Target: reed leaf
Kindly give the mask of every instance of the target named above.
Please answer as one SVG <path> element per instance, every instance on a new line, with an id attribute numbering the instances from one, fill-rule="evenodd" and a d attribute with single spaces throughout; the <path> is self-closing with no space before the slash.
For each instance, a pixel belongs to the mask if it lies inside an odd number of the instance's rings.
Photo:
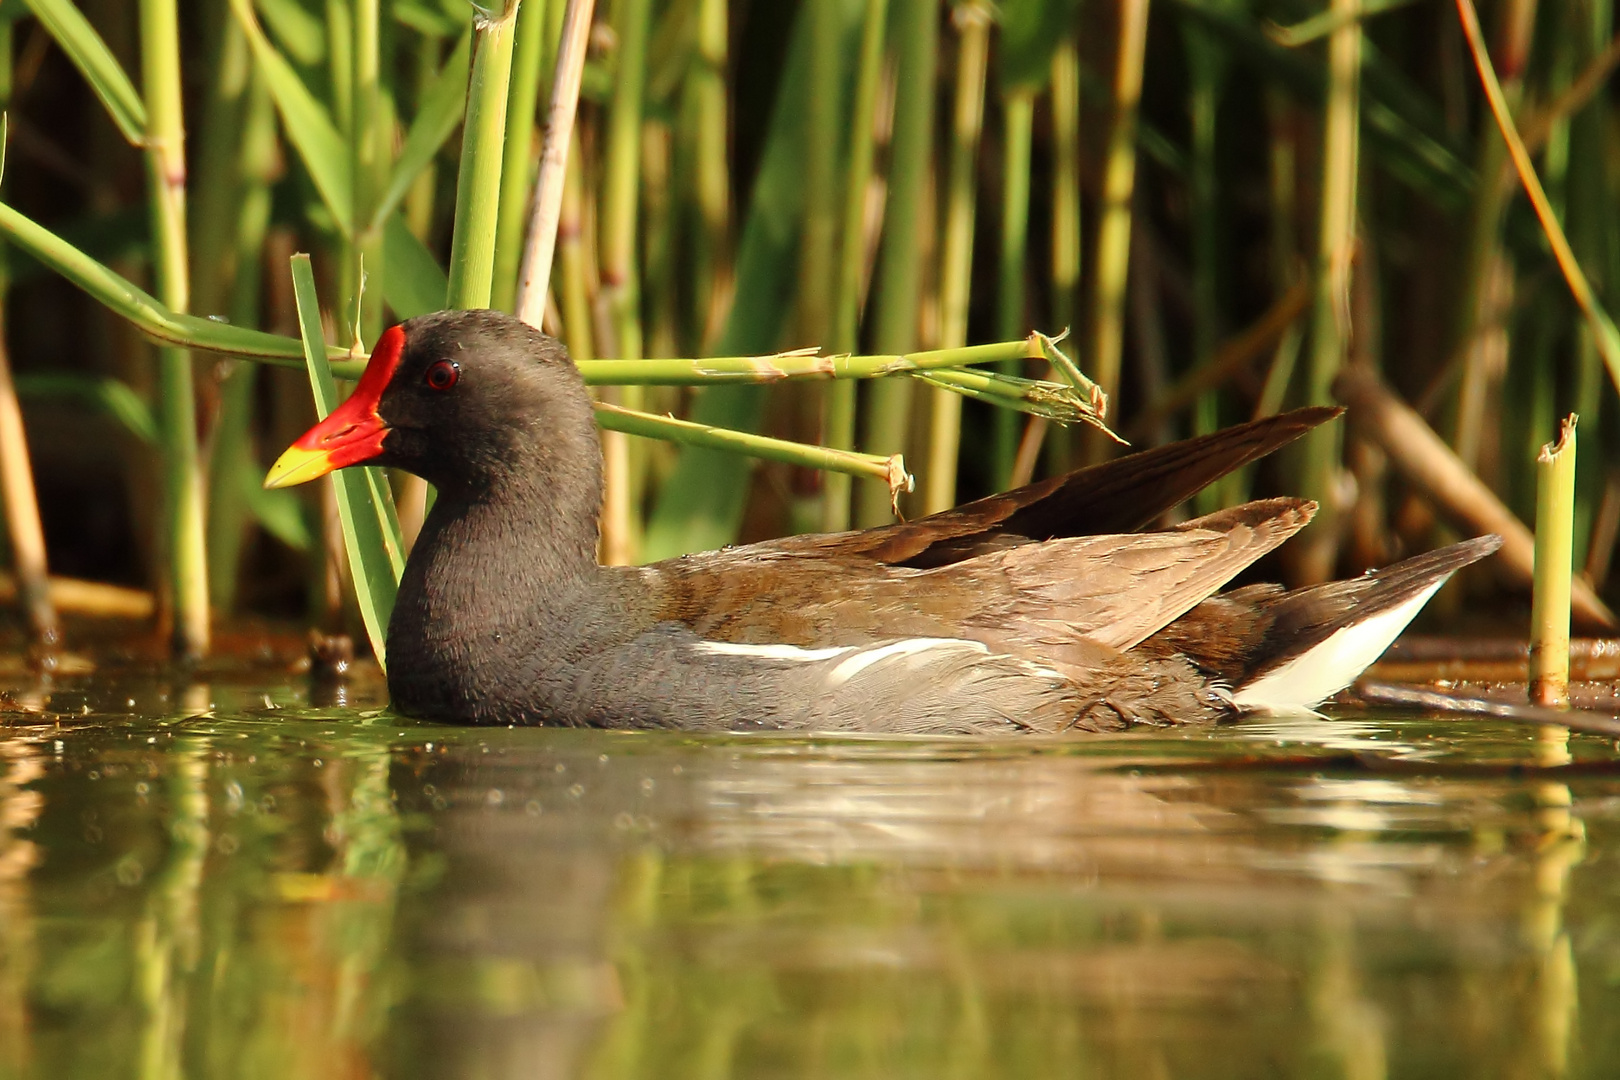
<path id="1" fill-rule="evenodd" d="M 389 219 L 384 231 L 383 246 L 385 300 L 400 320 L 443 309 L 447 306 L 448 278 L 433 254 L 411 230 L 401 215 L 396 213 Z"/>
<path id="2" fill-rule="evenodd" d="M 352 168 L 349 154 L 331 113 L 312 93 L 297 72 L 267 39 L 254 14 L 250 0 L 229 0 L 246 34 L 254 57 L 281 115 L 286 136 L 295 149 L 342 236 L 352 236 L 354 229 Z"/>
<path id="3" fill-rule="evenodd" d="M 330 478 L 334 486 L 344 542 L 361 617 L 379 665 L 386 667 L 386 635 L 403 567 L 403 547 L 393 515 L 392 499 L 383 470 L 368 466 L 337 470 Z M 328 360 L 311 262 L 308 255 L 294 255 L 291 266 L 305 360 L 318 416 L 323 420 L 338 404 L 336 383 Z"/>
<path id="4" fill-rule="evenodd" d="M 470 30 L 464 33 L 442 67 L 420 104 L 389 174 L 387 184 L 372 214 L 372 228 L 387 228 L 384 224 L 398 207 L 418 177 L 443 147 L 462 120 L 466 105 L 467 85 L 470 70 L 472 37 Z"/>
<path id="5" fill-rule="evenodd" d="M 146 141 L 148 121 L 146 106 L 131 80 L 102 37 L 70 0 L 25 0 L 29 8 L 89 84 L 122 134 L 132 145 L 141 146 Z"/>

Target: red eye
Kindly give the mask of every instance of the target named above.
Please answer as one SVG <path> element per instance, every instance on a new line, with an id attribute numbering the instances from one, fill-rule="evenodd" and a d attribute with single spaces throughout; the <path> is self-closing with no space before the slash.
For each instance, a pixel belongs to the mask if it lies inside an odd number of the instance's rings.
<path id="1" fill-rule="evenodd" d="M 425 376 L 428 386 L 437 391 L 445 391 L 454 386 L 459 377 L 459 365 L 452 361 L 446 360 L 440 360 L 429 367 Z"/>

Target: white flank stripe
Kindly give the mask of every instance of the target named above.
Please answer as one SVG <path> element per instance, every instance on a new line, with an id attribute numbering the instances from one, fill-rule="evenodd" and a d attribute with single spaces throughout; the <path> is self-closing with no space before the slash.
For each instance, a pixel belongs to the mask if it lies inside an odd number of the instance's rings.
<path id="1" fill-rule="evenodd" d="M 706 654 L 802 662 L 809 662 L 827 660 L 851 651 L 853 647 L 837 647 L 817 649 L 808 649 L 785 644 L 758 645 L 708 641 L 702 641 L 693 646 L 697 651 Z"/>
<path id="2" fill-rule="evenodd" d="M 828 684 L 832 686 L 840 685 L 871 665 L 890 658 L 909 655 L 931 649 L 948 647 L 953 648 L 965 647 L 981 654 L 988 654 L 989 650 L 983 643 L 966 639 L 915 638 L 901 640 L 885 646 L 860 650 L 839 664 L 827 677 Z"/>
<path id="3" fill-rule="evenodd" d="M 1442 578 L 1405 602 L 1369 618 L 1342 628 L 1324 641 L 1238 690 L 1232 699 L 1239 708 L 1255 711 L 1291 712 L 1311 708 L 1350 685 L 1369 666 L 1375 662 L 1448 578 Z"/>

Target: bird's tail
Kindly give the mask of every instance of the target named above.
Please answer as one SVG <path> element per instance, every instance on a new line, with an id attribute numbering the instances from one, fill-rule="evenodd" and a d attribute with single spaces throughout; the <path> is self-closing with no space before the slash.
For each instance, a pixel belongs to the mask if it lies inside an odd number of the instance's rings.
<path id="1" fill-rule="evenodd" d="M 1261 653 L 1263 657 L 1233 690 L 1233 704 L 1246 710 L 1284 712 L 1310 709 L 1349 686 L 1370 664 L 1374 663 L 1442 585 L 1460 569 L 1498 550 L 1501 537 L 1487 535 L 1422 554 L 1360 577 L 1280 593 L 1262 602 L 1272 615 Z"/>

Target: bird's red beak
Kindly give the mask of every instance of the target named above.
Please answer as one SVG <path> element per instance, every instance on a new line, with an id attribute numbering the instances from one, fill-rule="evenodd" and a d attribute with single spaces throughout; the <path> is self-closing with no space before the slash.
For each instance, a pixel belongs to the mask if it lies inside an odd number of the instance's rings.
<path id="1" fill-rule="evenodd" d="M 385 332 L 379 340 L 353 394 L 288 448 L 273 465 L 264 481 L 264 488 L 280 488 L 307 482 L 337 469 L 371 460 L 381 453 L 388 426 L 378 413 L 380 400 L 396 369 L 403 349 L 404 332 L 398 325 Z"/>

